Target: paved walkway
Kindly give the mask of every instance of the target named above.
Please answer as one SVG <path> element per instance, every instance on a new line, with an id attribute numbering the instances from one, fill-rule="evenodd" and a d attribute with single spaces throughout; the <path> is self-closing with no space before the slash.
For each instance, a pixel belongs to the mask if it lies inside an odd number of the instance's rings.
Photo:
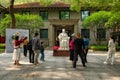
<path id="1" fill-rule="evenodd" d="M 52 55 L 52 51 L 48 50 L 46 50 L 45 53 L 45 60 L 47 61 L 43 62 L 39 61 L 40 63 L 39 65 L 35 66 L 34 65 L 29 63 L 28 58 L 29 57 L 25 57 L 21 56 L 21 61 L 19 62 L 23 65 L 19 66 L 17 66 L 13 65 L 12 57 L 12 53 L 6 53 L 0 54 L 0 80 L 120 80 L 120 58 L 119 51 L 116 55 L 116 60 L 114 65 L 109 65 L 111 64 L 105 65 L 103 63 L 106 57 L 106 52 L 97 51 L 95 52 L 89 52 L 88 55 L 88 60 L 87 67 L 83 68 L 79 58 L 79 60 L 76 69 L 72 68 L 71 67 L 71 62 L 69 61 L 69 57 L 53 57 Z"/>

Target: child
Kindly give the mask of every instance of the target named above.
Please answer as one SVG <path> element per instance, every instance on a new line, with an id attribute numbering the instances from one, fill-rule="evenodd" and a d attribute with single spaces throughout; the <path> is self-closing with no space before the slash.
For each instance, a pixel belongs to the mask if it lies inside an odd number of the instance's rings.
<path id="1" fill-rule="evenodd" d="M 41 42 L 41 49 L 40 47 L 41 56 L 40 60 L 42 61 L 46 61 L 44 60 L 45 56 L 44 53 L 44 49 L 43 42 Z"/>

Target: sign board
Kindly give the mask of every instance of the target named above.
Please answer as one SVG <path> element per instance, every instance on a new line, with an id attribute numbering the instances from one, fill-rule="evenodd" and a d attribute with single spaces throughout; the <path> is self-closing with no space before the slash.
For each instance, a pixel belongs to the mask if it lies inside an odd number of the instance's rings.
<path id="1" fill-rule="evenodd" d="M 14 34 L 19 33 L 19 39 L 20 39 L 25 36 L 29 39 L 29 30 L 19 29 L 8 29 L 7 27 L 6 32 L 6 53 L 12 53 L 13 51 L 13 42 L 12 44 L 13 39 L 12 38 Z"/>

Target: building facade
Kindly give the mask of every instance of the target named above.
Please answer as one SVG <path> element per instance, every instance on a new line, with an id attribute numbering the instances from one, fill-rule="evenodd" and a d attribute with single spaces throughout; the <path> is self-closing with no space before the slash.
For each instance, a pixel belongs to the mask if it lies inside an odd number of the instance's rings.
<path id="1" fill-rule="evenodd" d="M 44 27 L 43 27 L 39 29 L 41 41 L 42 39 L 45 42 L 46 46 L 50 46 L 51 47 L 55 45 L 56 38 L 58 37 L 59 33 L 61 33 L 62 29 L 64 28 L 66 31 L 68 35 L 69 36 L 74 33 L 79 33 L 77 32 L 81 33 L 81 37 L 82 36 L 86 35 L 90 40 L 90 44 L 96 44 L 96 41 L 93 35 L 94 35 L 91 31 L 90 29 L 86 29 L 82 27 L 82 22 L 85 18 L 86 17 L 93 13 L 94 11 L 95 13 L 95 11 L 89 8 L 90 9 L 83 9 L 79 12 L 73 11 L 70 10 L 70 5 L 68 4 L 66 4 L 62 2 L 58 2 L 50 5 L 46 7 L 41 5 L 41 4 L 37 2 L 32 2 L 34 3 L 29 3 L 25 4 L 15 5 L 14 8 L 15 13 L 24 14 L 31 14 L 40 15 L 44 21 Z M 107 44 L 106 41 L 109 34 L 110 33 L 105 31 L 107 30 L 103 29 L 96 29 L 96 34 L 98 39 L 102 39 L 102 44 Z"/>

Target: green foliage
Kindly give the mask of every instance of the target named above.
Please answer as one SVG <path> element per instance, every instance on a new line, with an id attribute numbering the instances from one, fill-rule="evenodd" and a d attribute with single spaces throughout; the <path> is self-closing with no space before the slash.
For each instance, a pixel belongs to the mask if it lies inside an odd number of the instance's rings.
<path id="1" fill-rule="evenodd" d="M 63 1 L 71 4 L 69 5 L 71 6 L 70 9 L 73 10 L 77 11 L 78 13 L 80 11 L 82 7 L 87 8 L 89 7 L 98 8 L 102 10 L 108 8 L 112 8 L 113 6 L 116 7 L 114 6 L 115 4 L 117 8 L 118 6 L 117 10 L 119 10 L 120 0 L 15 0 L 14 4 L 20 4 L 34 2 L 39 2 L 43 4 L 45 6 L 47 6 L 57 1 Z M 9 5 L 9 1 L 7 0 L 0 0 L 1 3 L 0 4 L 2 4 L 2 5 L 7 7 Z M 113 9 L 115 9 L 114 7 Z"/>
<path id="2" fill-rule="evenodd" d="M 103 51 L 107 51 L 107 46 L 103 45 L 97 46 L 99 45 L 93 45 L 89 47 L 91 48 L 89 49 L 94 50 L 98 50 Z"/>
<path id="3" fill-rule="evenodd" d="M 4 43 L 0 43 L 0 49 L 5 49 L 5 44 Z"/>
<path id="4" fill-rule="evenodd" d="M 15 14 L 16 22 L 16 28 L 25 29 L 29 29 L 34 30 L 35 28 L 39 28 L 43 26 L 43 23 L 42 18 L 38 15 L 25 15 Z M 10 22 L 11 24 L 10 19 L 10 15 L 6 15 L 6 17 L 5 18 L 1 20 L 0 27 L 0 31 L 2 35 L 5 35 L 5 29 L 10 27 Z"/>
<path id="5" fill-rule="evenodd" d="M 91 16 L 86 17 L 82 24 L 84 28 L 85 27 L 93 27 L 94 28 L 95 27 L 100 28 L 104 28 L 105 23 L 106 23 L 111 16 L 111 13 L 106 11 L 101 11 L 93 13 Z"/>
<path id="6" fill-rule="evenodd" d="M 117 46 L 116 49 L 118 51 L 120 51 L 120 46 Z"/>
<path id="7" fill-rule="evenodd" d="M 0 53 L 5 51 L 5 44 L 4 43 L 0 43 Z"/>
<path id="8" fill-rule="evenodd" d="M 70 10 L 74 11 L 72 10 L 74 10 L 78 12 L 81 10 L 80 4 L 80 0 L 70 0 L 70 5 L 71 3 L 70 8 Z"/>
<path id="9" fill-rule="evenodd" d="M 81 10 L 82 6 L 83 7 L 87 9 L 88 7 L 101 9 L 102 10 L 109 8 L 113 9 L 111 8 L 115 5 L 117 5 L 115 4 L 120 2 L 120 0 L 68 0 L 68 4 L 69 2 L 71 6 L 70 9 L 73 10 L 77 11 L 77 12 Z M 118 7 L 118 9 L 119 9 L 119 8 Z"/>
<path id="10" fill-rule="evenodd" d="M 15 14 L 16 22 L 16 27 L 19 28 L 25 28 L 30 29 L 39 28 L 44 25 L 43 24 L 42 18 L 38 15 L 24 15 L 26 14 L 23 15 Z"/>
<path id="11" fill-rule="evenodd" d="M 116 2 L 115 2 L 113 7 L 111 11 L 112 12 L 112 16 L 108 21 L 106 24 L 106 27 L 110 28 L 119 27 L 120 27 L 120 8 L 119 10 L 120 6 L 120 1 Z"/>
<path id="12" fill-rule="evenodd" d="M 0 53 L 5 51 L 5 49 L 0 49 Z"/>
<path id="13" fill-rule="evenodd" d="M 107 45 L 98 45 L 100 46 L 96 45 L 91 45 L 89 49 L 94 50 L 103 51 L 107 51 L 108 49 Z M 117 46 L 116 49 L 118 51 L 120 51 L 120 46 Z"/>
<path id="14" fill-rule="evenodd" d="M 110 19 L 108 21 L 105 26 L 109 28 L 120 27 L 120 12 L 116 12 L 118 13 L 114 13 Z"/>
<path id="15" fill-rule="evenodd" d="M 5 18 L 1 20 L 0 27 L 0 31 L 1 35 L 5 35 L 5 32 L 6 28 L 9 28 L 11 22 L 10 17 L 9 15 L 5 15 Z"/>
<path id="16" fill-rule="evenodd" d="M 120 11 L 120 0 L 116 0 L 116 2 L 114 2 L 113 7 L 111 9 L 112 12 L 115 13 Z"/>
<path id="17" fill-rule="evenodd" d="M 103 11 L 98 11 L 100 12 L 96 12 L 85 18 L 82 24 L 84 28 L 88 28 L 91 29 L 92 33 L 93 31 L 93 35 L 97 43 L 97 44 L 101 44 L 101 39 L 98 40 L 97 37 L 96 33 L 96 29 L 100 28 L 103 29 L 105 28 L 105 25 L 107 21 L 108 21 L 111 16 L 111 12 Z"/>

